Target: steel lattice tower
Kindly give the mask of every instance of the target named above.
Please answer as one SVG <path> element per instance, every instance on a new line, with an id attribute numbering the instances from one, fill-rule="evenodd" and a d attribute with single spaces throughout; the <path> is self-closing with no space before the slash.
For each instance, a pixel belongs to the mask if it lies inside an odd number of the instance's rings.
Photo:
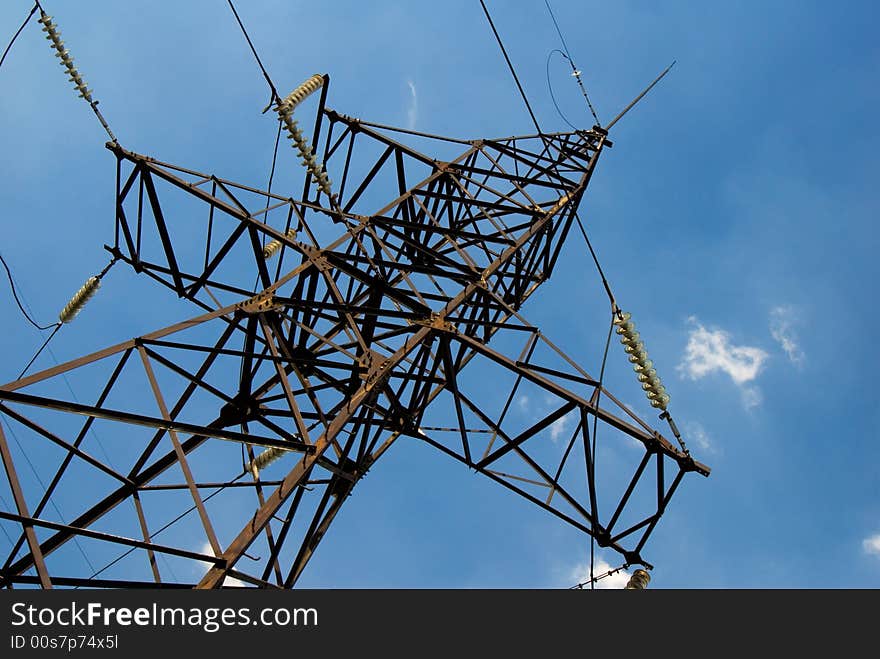
<path id="1" fill-rule="evenodd" d="M 645 564 L 642 549 L 686 472 L 708 475 L 707 469 L 634 414 L 522 316 L 519 308 L 550 276 L 601 153 L 611 146 L 604 129 L 476 141 L 431 137 L 461 147 L 458 157 L 440 162 L 395 140 L 396 131 L 337 113 L 326 107 L 326 76 L 311 141 L 335 181 L 333 198 L 311 191 L 309 173 L 300 197 L 282 196 L 155 160 L 107 143 L 118 162 L 114 256 L 202 308 L 198 316 L 0 387 L 0 413 L 58 466 L 51 480 L 40 484 L 25 478 L 0 426 L 0 451 L 15 509 L 0 511 L 0 521 L 21 535 L 0 570 L 3 585 L 220 587 L 228 577 L 259 587 L 293 587 L 355 485 L 396 441 L 422 441 L 495 481 L 620 554 L 626 564 Z M 642 458 L 609 501 L 594 467 L 591 439 L 596 422 L 609 435 L 634 439 Z M 535 423 L 525 423 L 510 412 L 516 395 L 526 386 L 541 391 L 553 410 Z M 84 572 L 73 558 L 72 539 L 108 571 Z M 546 440 L 547 429 L 564 417 L 575 420 L 560 442 Z M 64 523 L 49 518 L 53 500 L 76 512 Z M 59 377 L 78 378 L 76 400 L 59 383 Z M 96 433 L 112 444 L 111 456 L 97 451 Z"/>

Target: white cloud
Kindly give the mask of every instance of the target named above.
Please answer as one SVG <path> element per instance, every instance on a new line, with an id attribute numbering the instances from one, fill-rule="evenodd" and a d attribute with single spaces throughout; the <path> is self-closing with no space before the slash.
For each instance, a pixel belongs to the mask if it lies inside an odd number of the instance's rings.
<path id="1" fill-rule="evenodd" d="M 415 128 L 416 123 L 418 116 L 418 100 L 417 91 L 414 82 L 411 80 L 407 80 L 407 84 L 410 92 L 410 102 L 407 111 L 407 127 L 411 130 Z"/>
<path id="2" fill-rule="evenodd" d="M 562 436 L 566 429 L 568 422 L 568 416 L 562 416 L 551 423 L 550 428 L 551 440 L 555 442 Z"/>
<path id="3" fill-rule="evenodd" d="M 694 316 L 688 320 L 695 326 L 690 332 L 684 358 L 678 368 L 692 379 L 696 380 L 716 371 L 727 373 L 736 384 L 741 385 L 755 379 L 768 356 L 766 352 L 756 347 L 731 345 L 729 333 L 719 329 L 712 331 L 706 329 Z"/>
<path id="4" fill-rule="evenodd" d="M 703 451 L 714 451 L 712 439 L 701 424 L 697 422 L 689 422 L 684 425 L 685 433 L 684 441 L 691 442 Z"/>
<path id="5" fill-rule="evenodd" d="M 805 355 L 799 345 L 797 335 L 792 328 L 797 321 L 797 316 L 793 308 L 789 306 L 779 306 L 772 309 L 770 313 L 770 329 L 772 337 L 779 343 L 791 362 L 798 367 L 804 363 Z"/>
<path id="6" fill-rule="evenodd" d="M 760 405 L 763 399 L 763 396 L 760 390 L 756 387 L 744 387 L 742 390 L 742 399 L 744 407 L 748 410 L 750 410 Z"/>
<path id="7" fill-rule="evenodd" d="M 880 534 L 876 534 L 863 540 L 863 549 L 866 553 L 875 555 L 880 556 Z"/>
<path id="8" fill-rule="evenodd" d="M 528 396 L 524 394 L 518 396 L 516 400 L 518 407 L 523 411 L 527 411 L 529 404 L 529 400 L 530 400 Z"/>
<path id="9" fill-rule="evenodd" d="M 621 570 L 611 575 L 598 580 L 595 584 L 595 589 L 623 589 L 626 585 L 630 577 L 630 573 L 624 570 Z M 569 580 L 572 585 L 586 583 L 584 589 L 589 589 L 590 571 L 589 564 L 579 564 L 570 571 Z M 593 572 L 596 578 L 612 570 L 615 566 L 610 565 L 608 562 L 600 558 L 595 561 Z"/>

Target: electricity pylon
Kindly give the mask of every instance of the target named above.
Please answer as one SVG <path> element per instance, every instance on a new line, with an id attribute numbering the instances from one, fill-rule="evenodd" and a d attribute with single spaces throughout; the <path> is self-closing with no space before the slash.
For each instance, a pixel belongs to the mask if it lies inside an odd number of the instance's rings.
<path id="1" fill-rule="evenodd" d="M 3 585 L 126 587 L 141 585 L 215 588 L 236 583 L 264 587 L 293 587 L 356 484 L 397 441 L 421 441 L 509 489 L 621 555 L 624 563 L 647 565 L 641 551 L 686 472 L 710 472 L 625 406 L 521 314 L 521 307 L 550 276 L 601 153 L 612 145 L 604 129 L 471 141 L 418 135 L 460 152 L 448 161 L 437 160 L 395 140 L 399 131 L 345 116 L 327 108 L 324 83 L 314 126 L 312 164 L 299 197 L 283 196 L 165 163 L 107 143 L 117 160 L 116 227 L 112 255 L 202 308 L 196 317 L 1 386 L 0 415 L 27 440 L 22 446 L 56 465 L 48 483 L 26 478 L 0 425 L 0 450 L 14 509 L 0 511 L 0 522 L 20 535 L 0 570 Z M 591 444 L 598 425 L 604 442 L 625 441 L 641 451 L 633 473 L 615 473 L 604 489 Z M 538 392 L 548 411 L 534 420 L 516 410 L 526 391 Z M 310 181 L 326 170 L 336 182 L 331 193 L 325 176 L 313 192 Z M 59 377 L 76 381 L 76 397 L 59 386 Z M 51 519 L 55 505 L 65 508 L 67 520 Z M 86 571 L 76 550 L 91 558 Z"/>

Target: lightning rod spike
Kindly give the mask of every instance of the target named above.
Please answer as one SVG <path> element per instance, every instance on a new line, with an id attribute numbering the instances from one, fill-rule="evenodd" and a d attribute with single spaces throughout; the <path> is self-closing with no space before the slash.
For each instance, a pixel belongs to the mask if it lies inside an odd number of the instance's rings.
<path id="1" fill-rule="evenodd" d="M 604 128 L 608 131 L 631 109 L 668 73 L 675 64 L 677 60 L 673 60 L 671 64 L 656 78 L 631 102 Z"/>

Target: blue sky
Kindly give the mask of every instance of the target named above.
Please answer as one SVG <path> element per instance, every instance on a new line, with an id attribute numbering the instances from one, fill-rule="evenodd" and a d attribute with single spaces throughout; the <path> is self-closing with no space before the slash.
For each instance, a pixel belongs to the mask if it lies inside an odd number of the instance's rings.
<path id="1" fill-rule="evenodd" d="M 694 454 L 714 469 L 710 478 L 687 477 L 646 548 L 655 588 L 880 587 L 880 418 L 872 376 L 880 365 L 870 342 L 880 321 L 876 307 L 878 178 L 878 10 L 872 2 L 601 3 L 554 1 L 554 9 L 601 120 L 606 122 L 675 58 L 672 73 L 611 132 L 615 147 L 604 154 L 580 211 L 619 302 L 634 317 L 672 396 L 671 409 Z M 45 2 L 116 135 L 127 149 L 264 188 L 275 134 L 272 117 L 261 114 L 268 90 L 224 1 L 182 2 Z M 274 81 L 283 91 L 318 71 L 332 75 L 329 106 L 364 119 L 466 138 L 527 134 L 533 129 L 477 2 L 315 2 L 240 2 L 239 10 Z M 589 560 L 589 541 L 534 507 L 420 444 L 398 443 L 357 489 L 304 576 L 303 587 L 554 587 L 574 585 Z M 98 122 L 74 92 L 34 21 L 21 36 L 0 71 L 0 193 L 3 229 L 0 247 L 38 321 L 49 324 L 77 286 L 107 263 L 101 244 L 112 241 L 115 163 Z M 85 313 L 59 334 L 38 369 L 195 315 L 196 310 L 118 265 Z M 606 326 L 591 309 L 600 283 L 576 236 L 570 237 L 554 276 L 523 309 L 527 317 L 591 372 L 597 373 Z M 542 0 L 503 2 L 488 3 L 543 129 L 565 130 L 549 98 L 545 69 L 547 54 L 560 45 Z M 6 287 L 0 287 L 2 382 L 13 379 L 43 338 L 21 318 Z M 581 128 L 593 123 L 563 62 L 555 58 L 549 71 L 561 108 Z M 612 349 L 608 387 L 653 420 L 621 351 Z M 18 0 L 0 4 L 0 27 L 5 44 L 31 6 Z M 278 186 L 298 167 L 288 148 L 279 159 Z"/>

